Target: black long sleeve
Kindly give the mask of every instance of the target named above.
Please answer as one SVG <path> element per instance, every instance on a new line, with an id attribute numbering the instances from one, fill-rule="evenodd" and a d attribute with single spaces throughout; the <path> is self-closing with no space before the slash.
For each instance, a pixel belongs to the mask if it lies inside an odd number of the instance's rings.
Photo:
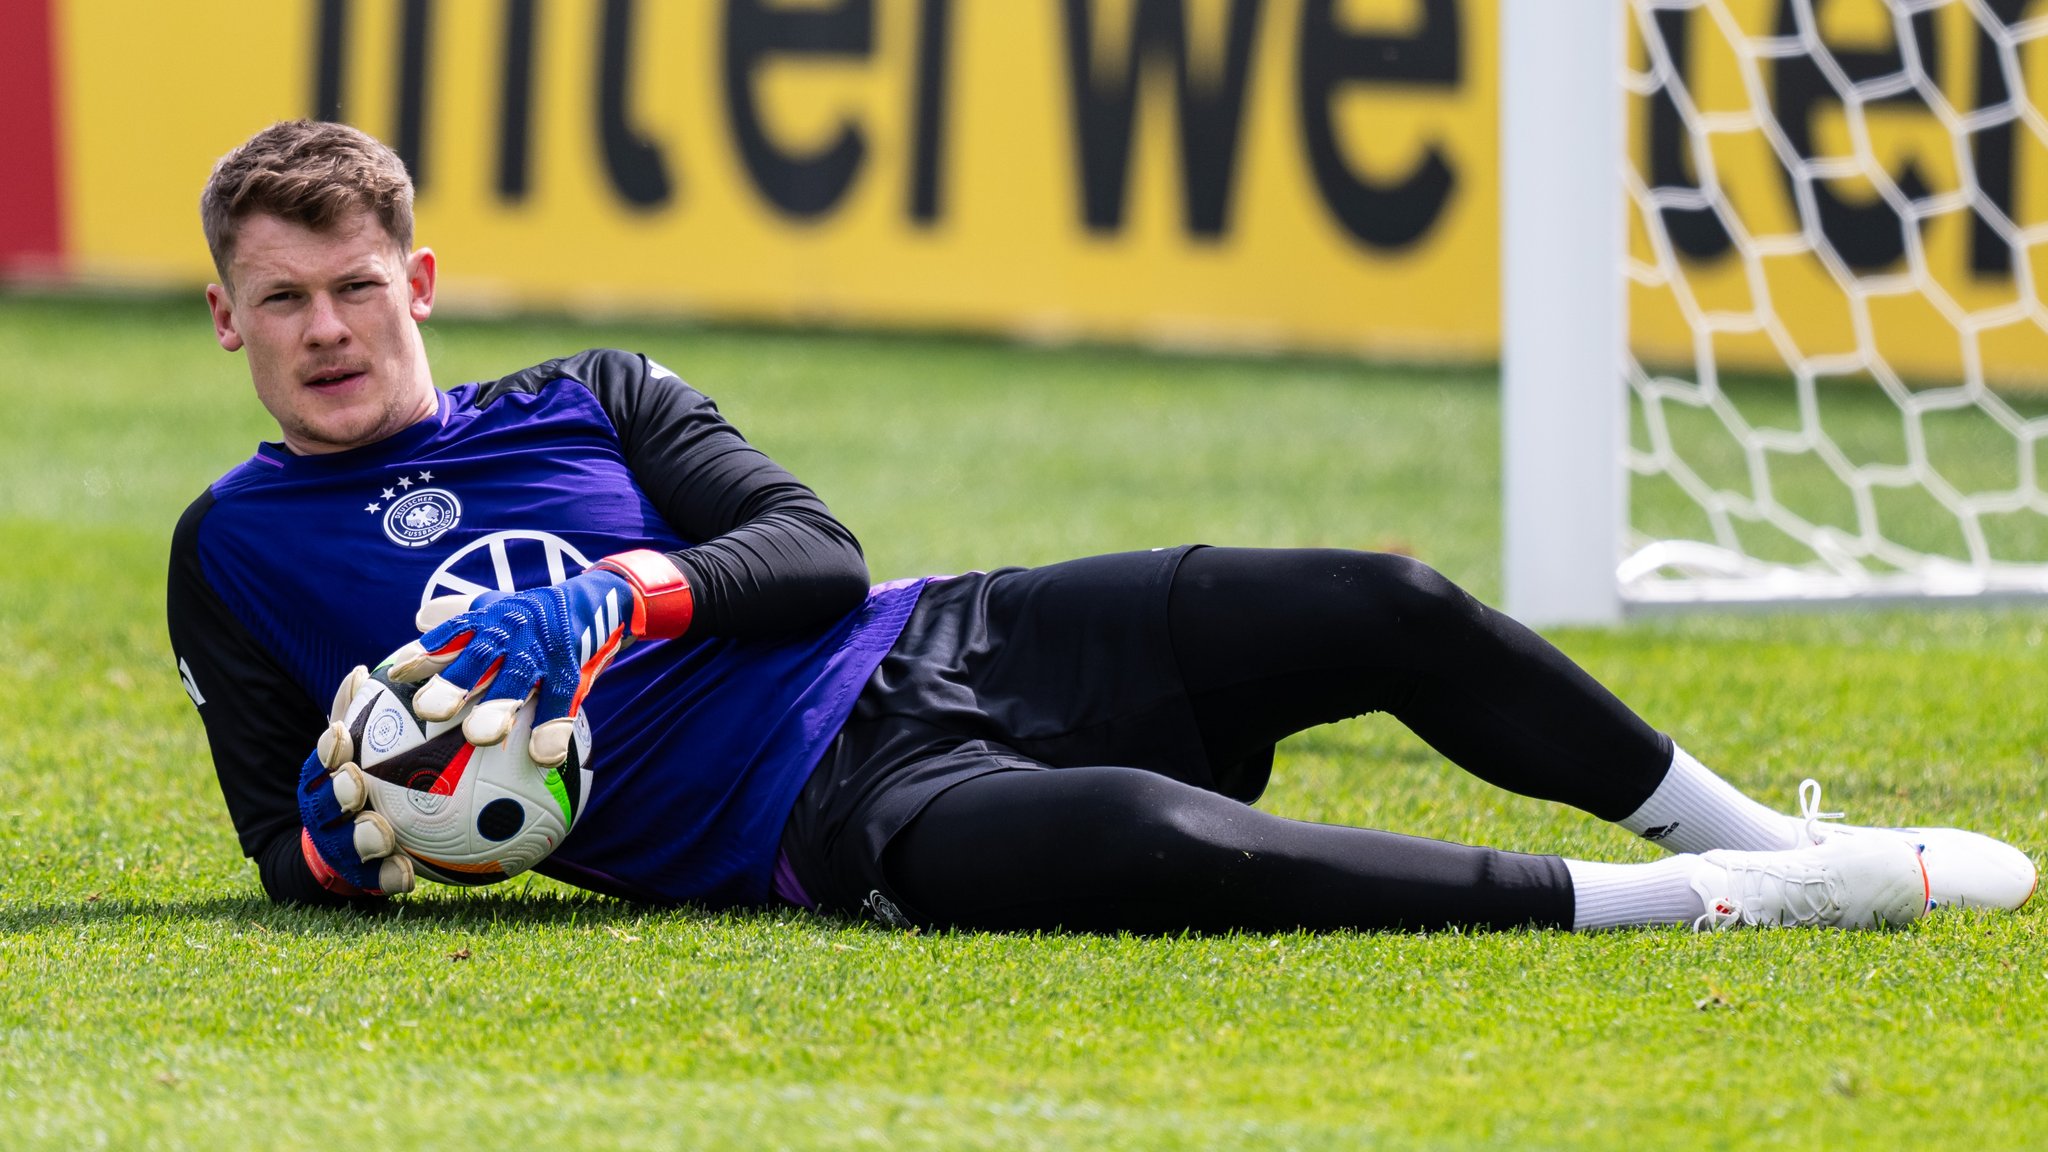
<path id="1" fill-rule="evenodd" d="M 700 543 L 670 554 L 691 586 L 694 609 L 692 635 L 754 637 L 792 634 L 832 620 L 859 606 L 868 588 L 868 570 L 858 541 L 809 488 L 741 436 L 710 399 L 644 357 L 614 350 L 593 350 L 535 367 L 493 383 L 478 399 L 485 406 L 508 391 L 536 391 L 564 378 L 583 384 L 599 402 L 618 433 L 627 463 L 641 489 L 679 535 Z"/>
<path id="2" fill-rule="evenodd" d="M 378 897 L 345 898 L 320 887 L 302 856 L 296 792 L 298 769 L 327 723 L 326 714 L 255 640 L 205 579 L 198 546 L 199 525 L 215 501 L 208 491 L 187 508 L 174 533 L 167 587 L 167 623 L 182 677 L 205 725 L 216 773 L 244 854 L 256 860 L 263 889 L 274 902 L 331 906 L 381 903 Z"/>

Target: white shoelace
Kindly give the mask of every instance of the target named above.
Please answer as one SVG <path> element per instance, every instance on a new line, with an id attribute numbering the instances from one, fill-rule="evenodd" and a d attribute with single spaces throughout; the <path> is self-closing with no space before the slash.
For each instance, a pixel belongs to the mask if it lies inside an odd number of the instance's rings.
<path id="1" fill-rule="evenodd" d="M 1846 813 L 1822 811 L 1821 807 L 1822 785 L 1815 778 L 1805 778 L 1799 786 L 1800 818 L 1803 823 L 1806 843 L 1810 845 L 1821 843 L 1827 837 L 1819 826 L 1822 820 L 1841 820 Z M 1749 923 L 1745 916 L 1746 909 L 1742 900 L 1732 895 L 1721 895 L 1708 900 L 1706 911 L 1692 922 L 1694 932 L 1721 930 Z"/>
<path id="2" fill-rule="evenodd" d="M 1751 859 L 1723 865 L 1724 882 L 1719 893 L 1706 898 L 1706 911 L 1692 922 L 1695 931 L 1716 930 L 1747 925 L 1792 926 L 1822 922 L 1837 910 L 1834 876 L 1791 857 L 1791 853 L 1755 853 Z M 1773 910 L 1767 919 L 1761 910 Z"/>
<path id="3" fill-rule="evenodd" d="M 1845 817 L 1845 812 L 1825 812 L 1820 809 L 1822 786 L 1816 779 L 1806 778 L 1799 785 L 1800 817 L 1804 823 L 1806 839 L 1809 844 L 1817 844 L 1824 840 L 1825 836 L 1818 827 L 1820 820 L 1839 820 Z"/>

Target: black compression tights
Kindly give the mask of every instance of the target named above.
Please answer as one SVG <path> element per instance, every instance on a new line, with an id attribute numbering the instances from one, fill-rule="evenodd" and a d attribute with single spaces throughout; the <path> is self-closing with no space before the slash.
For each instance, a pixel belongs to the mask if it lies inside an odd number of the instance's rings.
<path id="1" fill-rule="evenodd" d="M 1285 819 L 1145 770 L 1099 766 L 996 773 L 970 779 L 941 794 L 893 841 L 885 864 L 899 892 L 933 921 L 985 929 L 1162 930 L 1569 925 L 1572 893 L 1560 860 Z M 1671 756 L 1671 743 L 1535 633 L 1477 602 L 1429 567 L 1403 557 L 1328 550 L 1203 549 L 1185 558 L 1172 586 L 1169 611 L 1173 647 L 1213 765 L 1258 762 L 1271 743 L 1307 727 L 1376 710 L 1394 715 L 1452 761 L 1499 786 L 1617 819 L 1635 810 L 1659 782 Z"/>

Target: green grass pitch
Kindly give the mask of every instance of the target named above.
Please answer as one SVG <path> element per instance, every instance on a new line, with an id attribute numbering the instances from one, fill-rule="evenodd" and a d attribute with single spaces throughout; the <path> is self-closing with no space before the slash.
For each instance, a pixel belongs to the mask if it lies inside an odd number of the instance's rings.
<path id="1" fill-rule="evenodd" d="M 1176 939 L 911 934 L 787 913 L 728 915 L 622 906 L 536 879 L 485 891 L 426 890 L 381 920 L 272 909 L 239 854 L 163 635 L 162 576 L 169 530 L 186 502 L 269 431 L 238 359 L 214 349 L 201 304 L 0 300 L 0 1147 L 167 1146 L 753 1148 L 2016 1148 L 2037 1146 L 2048 1073 L 2048 912 L 1943 915 L 1901 933 L 1287 935 Z M 877 579 L 1187 542 L 1399 548 L 1424 557 L 1484 597 L 1498 595 L 1497 395 L 1491 371 L 1394 371 L 1335 361 L 1180 358 L 1103 350 L 1046 351 L 957 340 L 529 322 L 436 322 L 428 342 L 444 385 L 601 343 L 646 350 L 713 395 L 749 436 L 813 483 L 865 542 Z M 1788 807 L 1804 774 L 1860 822 L 1950 821 L 2048 849 L 2042 693 L 2048 608 L 1868 614 L 1693 616 L 1552 637 L 1646 715 L 1741 785 Z M 1373 717 L 1309 733 L 1284 745 L 1267 808 L 1293 816 L 1604 859 L 1649 859 L 1653 851 L 1588 816 L 1496 792 L 1448 765 L 1389 719 Z"/>

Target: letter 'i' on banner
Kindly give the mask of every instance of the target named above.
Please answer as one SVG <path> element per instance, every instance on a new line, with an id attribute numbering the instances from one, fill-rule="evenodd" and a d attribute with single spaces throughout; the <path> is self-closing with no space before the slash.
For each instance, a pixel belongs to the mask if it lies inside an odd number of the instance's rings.
<path id="1" fill-rule="evenodd" d="M 38 277 L 57 273 L 62 255 L 55 121 L 56 114 L 50 10 L 47 0 L 7 0 L 0 4 L 0 108 L 7 110 L 0 122 L 0 208 L 0 276 Z"/>

